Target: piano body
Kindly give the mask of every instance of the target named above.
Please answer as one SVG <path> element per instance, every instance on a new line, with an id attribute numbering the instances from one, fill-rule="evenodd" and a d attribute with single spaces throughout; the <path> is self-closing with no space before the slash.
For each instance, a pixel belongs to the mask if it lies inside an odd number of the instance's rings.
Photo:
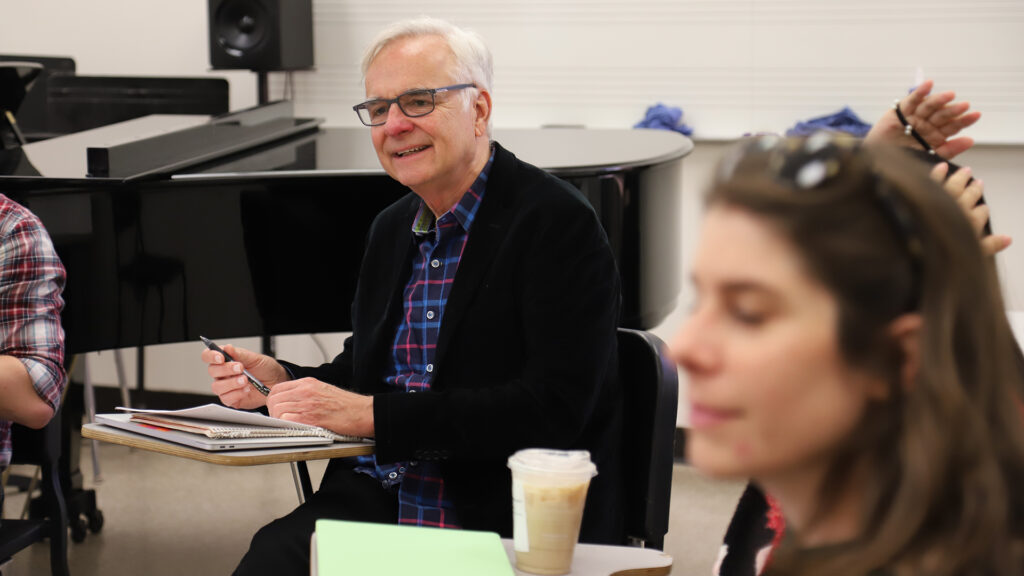
<path id="1" fill-rule="evenodd" d="M 67 270 L 63 321 L 68 355 L 136 346 L 138 392 L 143 392 L 144 345 L 196 341 L 201 333 L 221 339 L 260 335 L 268 352 L 271 335 L 344 332 L 351 329 L 349 303 L 353 295 L 366 233 L 375 214 L 408 191 L 381 171 L 366 128 L 321 128 L 317 120 L 292 117 L 290 103 L 277 103 L 223 116 L 153 115 L 0 151 L 0 191 L 37 213 L 47 229 Z M 679 133 L 651 130 L 557 129 L 495 130 L 494 138 L 520 157 L 576 185 L 595 208 L 609 236 L 623 281 L 622 327 L 652 328 L 674 309 L 681 282 L 680 227 L 682 160 L 693 144 Z M 86 490 L 78 464 L 81 443 L 78 431 L 84 407 L 81 386 L 75 386 L 65 403 L 60 474 L 75 542 L 104 525 L 94 490 Z"/>
<path id="2" fill-rule="evenodd" d="M 126 347 L 196 340 L 201 333 L 222 338 L 347 331 L 351 328 L 349 311 L 366 232 L 375 214 L 408 191 L 381 171 L 365 128 L 323 128 L 317 120 L 291 117 L 290 103 L 276 103 L 221 117 L 156 115 L 0 151 L 0 190 L 37 214 L 49 231 L 68 272 L 63 318 L 69 354 Z M 683 160 L 693 143 L 673 131 L 550 129 L 495 129 L 494 138 L 522 158 L 574 184 L 595 207 L 612 243 L 623 280 L 623 327 L 652 328 L 674 308 L 681 283 L 679 217 Z"/>

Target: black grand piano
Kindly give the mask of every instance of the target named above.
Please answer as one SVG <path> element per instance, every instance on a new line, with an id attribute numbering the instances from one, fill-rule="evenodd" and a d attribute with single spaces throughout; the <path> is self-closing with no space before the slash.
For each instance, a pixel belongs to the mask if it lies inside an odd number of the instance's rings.
<path id="1" fill-rule="evenodd" d="M 324 128 L 319 120 L 293 117 L 290 103 L 274 103 L 223 116 L 155 115 L 0 151 L 0 191 L 33 210 L 46 226 L 68 271 L 64 320 L 69 354 L 108 349 L 197 340 L 200 333 L 220 338 L 348 331 L 350 327 L 349 307 L 368 226 L 376 213 L 408 191 L 381 171 L 365 128 Z M 693 143 L 673 131 L 550 129 L 495 129 L 494 138 L 522 158 L 576 185 L 595 207 L 613 245 L 623 282 L 623 327 L 652 328 L 674 308 L 680 285 L 679 225 L 682 161 Z"/>
<path id="2" fill-rule="evenodd" d="M 68 272 L 63 319 L 68 355 L 130 346 L 139 349 L 138 386 L 142 391 L 144 345 L 198 340 L 200 333 L 222 338 L 261 336 L 268 353 L 272 335 L 349 331 L 350 307 L 366 233 L 375 214 L 408 191 L 381 171 L 366 128 L 323 128 L 319 120 L 293 117 L 290 103 L 275 103 L 223 116 L 153 115 L 0 151 L 0 191 L 34 211 L 45 225 Z M 520 157 L 573 183 L 594 206 L 611 240 L 623 282 L 623 327 L 653 328 L 674 308 L 680 285 L 680 215 L 682 160 L 693 144 L 679 133 L 650 130 L 557 129 L 495 130 L 494 138 Z M 75 542 L 85 538 L 85 517 L 94 532 L 103 526 L 93 490 L 84 490 L 78 463 L 78 431 L 83 409 L 81 386 L 67 400 L 60 474 Z"/>

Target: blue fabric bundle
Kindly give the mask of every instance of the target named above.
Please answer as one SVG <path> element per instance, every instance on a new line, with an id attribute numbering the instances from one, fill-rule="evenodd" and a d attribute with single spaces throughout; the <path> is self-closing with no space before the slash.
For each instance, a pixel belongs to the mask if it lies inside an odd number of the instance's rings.
<path id="1" fill-rule="evenodd" d="M 670 107 L 659 103 L 648 108 L 643 119 L 634 126 L 634 128 L 646 128 L 670 130 L 676 131 L 687 136 L 692 135 L 693 129 L 682 123 L 683 111 L 677 107 Z"/>
<path id="2" fill-rule="evenodd" d="M 863 122 L 848 106 L 838 112 L 798 123 L 786 132 L 786 136 L 805 136 L 820 130 L 828 130 L 848 133 L 858 137 L 864 137 L 872 126 Z"/>

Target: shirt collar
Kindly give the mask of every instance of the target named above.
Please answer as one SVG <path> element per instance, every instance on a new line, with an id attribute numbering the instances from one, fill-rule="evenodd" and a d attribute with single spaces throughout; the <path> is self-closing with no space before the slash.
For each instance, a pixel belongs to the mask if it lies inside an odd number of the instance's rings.
<path id="1" fill-rule="evenodd" d="M 441 216 L 441 220 L 450 214 L 457 221 L 465 231 L 469 231 L 485 192 L 489 174 L 494 158 L 494 147 L 492 143 L 489 159 L 473 183 L 458 202 L 445 214 Z M 420 205 L 412 224 L 412 233 L 419 235 L 429 234 L 435 227 L 436 221 L 428 206 L 421 200 Z"/>

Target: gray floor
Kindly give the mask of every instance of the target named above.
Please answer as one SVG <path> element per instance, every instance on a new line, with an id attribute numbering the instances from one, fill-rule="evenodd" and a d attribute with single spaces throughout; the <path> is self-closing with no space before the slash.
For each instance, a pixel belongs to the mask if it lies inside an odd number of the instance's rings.
<path id="1" fill-rule="evenodd" d="M 101 481 L 94 485 L 88 447 L 83 446 L 82 458 L 87 487 L 94 487 L 106 522 L 100 534 L 89 534 L 84 542 L 69 544 L 71 576 L 116 575 L 179 576 L 229 574 L 243 553 L 253 532 L 266 522 L 293 509 L 297 500 L 289 466 L 231 467 L 213 465 L 106 444 L 100 444 Z M 723 531 L 743 486 L 709 481 L 682 464 L 674 470 L 671 523 L 665 549 L 674 557 L 673 575 L 709 575 Z M 2 569 L 4 576 L 49 575 L 48 543 L 40 543 L 21 553 Z M 6 515 L 18 515 L 25 497 L 15 494 L 8 496 Z M 312 463 L 310 473 L 316 482 L 323 470 L 323 464 Z M 30 470 L 15 466 L 22 474 Z"/>

